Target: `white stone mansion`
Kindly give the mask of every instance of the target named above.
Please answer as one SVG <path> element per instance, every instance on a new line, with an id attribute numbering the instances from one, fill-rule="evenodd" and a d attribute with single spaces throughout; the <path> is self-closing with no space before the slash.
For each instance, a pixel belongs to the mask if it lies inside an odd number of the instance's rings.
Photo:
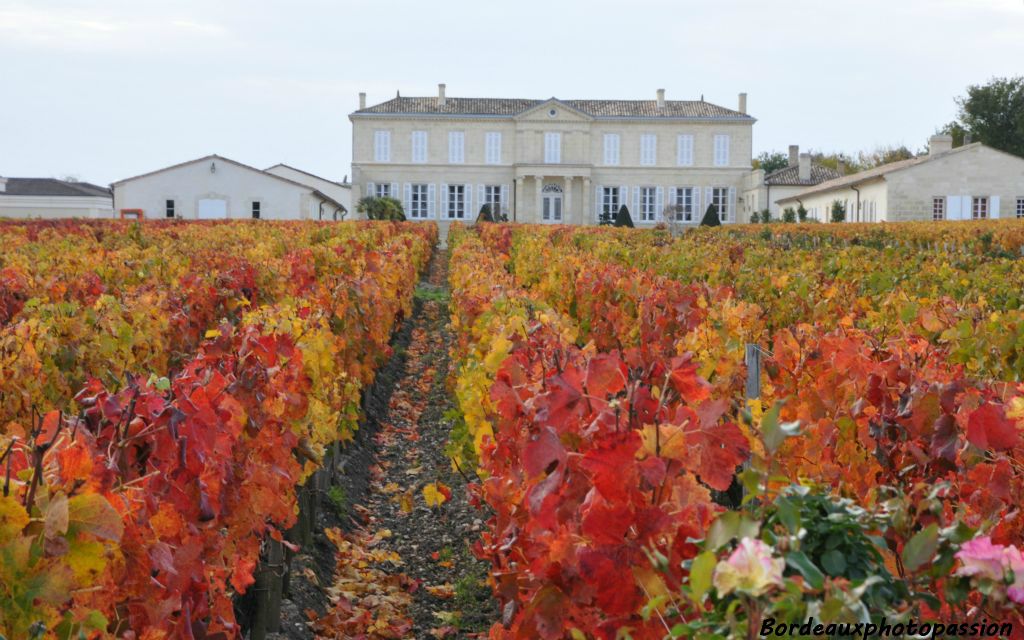
<path id="1" fill-rule="evenodd" d="M 353 204 L 365 195 L 390 196 L 401 200 L 409 219 L 439 221 L 444 232 L 450 220 L 474 221 L 484 202 L 516 222 L 596 224 L 602 212 L 615 212 L 624 203 L 638 226 L 663 221 L 667 209 L 680 222 L 697 224 L 708 204 L 715 204 L 725 222 L 737 221 L 736 190 L 742 190 L 751 172 L 753 119 L 746 111 L 746 94 L 740 94 L 736 111 L 700 100 L 666 100 L 662 89 L 654 100 L 547 100 L 446 97 L 443 83 L 436 97 L 400 97 L 369 107 L 361 93 L 359 110 L 349 116 L 353 126 Z"/>

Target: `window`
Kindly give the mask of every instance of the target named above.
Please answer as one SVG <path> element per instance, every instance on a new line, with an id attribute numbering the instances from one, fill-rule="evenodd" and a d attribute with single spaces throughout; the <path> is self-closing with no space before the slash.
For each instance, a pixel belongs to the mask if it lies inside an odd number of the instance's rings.
<path id="1" fill-rule="evenodd" d="M 729 156 L 730 140 L 730 136 L 726 134 L 719 134 L 714 136 L 714 166 L 728 166 L 730 162 Z"/>
<path id="2" fill-rule="evenodd" d="M 656 203 L 657 200 L 655 187 L 640 187 L 640 220 L 643 222 L 654 222 L 657 216 Z"/>
<path id="3" fill-rule="evenodd" d="M 561 134 L 558 132 L 546 132 L 544 135 L 544 162 L 554 164 L 560 163 L 561 139 Z"/>
<path id="4" fill-rule="evenodd" d="M 165 216 L 168 218 L 175 218 L 175 200 L 171 199 L 167 199 L 165 202 Z"/>
<path id="5" fill-rule="evenodd" d="M 377 183 L 375 186 L 375 197 L 379 198 L 388 197 L 392 197 L 391 188 L 391 183 Z"/>
<path id="6" fill-rule="evenodd" d="M 1018 197 L 1016 200 L 1016 209 L 1015 207 L 1016 218 L 1020 219 L 1024 219 L 1024 197 Z"/>
<path id="7" fill-rule="evenodd" d="M 722 187 L 715 187 L 711 189 L 711 200 L 710 204 L 714 205 L 722 222 L 726 222 L 729 218 L 730 211 L 729 208 L 729 189 Z"/>
<path id="8" fill-rule="evenodd" d="M 374 161 L 379 162 L 390 162 L 390 131 L 386 130 L 376 130 L 374 133 Z"/>
<path id="9" fill-rule="evenodd" d="M 940 221 L 945 219 L 946 215 L 946 198 L 943 196 L 933 197 L 932 212 L 932 219 L 935 221 Z"/>
<path id="10" fill-rule="evenodd" d="M 675 189 L 674 201 L 672 204 L 674 208 L 674 220 L 680 222 L 693 222 L 695 210 L 694 195 L 695 189 L 691 187 L 683 187 Z"/>
<path id="11" fill-rule="evenodd" d="M 693 166 L 694 162 L 694 136 L 690 134 L 680 134 L 677 140 L 677 164 L 680 166 Z"/>
<path id="12" fill-rule="evenodd" d="M 458 131 L 453 131 L 449 133 L 449 163 L 457 164 L 465 162 L 464 149 L 464 132 Z"/>
<path id="13" fill-rule="evenodd" d="M 488 164 L 500 164 L 502 152 L 502 136 L 501 132 L 487 132 L 485 138 L 485 162 Z"/>
<path id="14" fill-rule="evenodd" d="M 428 156 L 428 133 L 425 131 L 413 131 L 411 138 L 411 162 L 416 163 L 426 163 Z"/>
<path id="15" fill-rule="evenodd" d="M 466 185 L 448 185 L 446 214 L 449 219 L 464 219 L 466 207 Z"/>
<path id="16" fill-rule="evenodd" d="M 972 200 L 972 219 L 987 219 L 989 212 L 989 199 L 986 197 L 974 197 Z"/>
<path id="17" fill-rule="evenodd" d="M 251 217 L 254 219 L 260 219 L 261 215 L 261 201 L 251 201 Z"/>
<path id="18" fill-rule="evenodd" d="M 484 202 L 481 204 L 489 204 L 492 214 L 498 214 L 502 213 L 502 189 L 501 185 L 486 185 L 484 188 Z"/>
<path id="19" fill-rule="evenodd" d="M 429 214 L 429 190 L 427 184 L 412 184 L 410 192 L 409 210 L 410 218 L 415 219 L 426 219 Z"/>
<path id="20" fill-rule="evenodd" d="M 601 211 L 602 215 L 615 216 L 618 211 L 620 203 L 620 189 L 617 187 L 604 187 L 602 191 Z"/>
<path id="21" fill-rule="evenodd" d="M 619 134 L 604 134 L 604 149 L 603 164 L 611 166 L 618 165 L 620 161 L 620 138 Z"/>
<path id="22" fill-rule="evenodd" d="M 657 139 L 655 134 L 643 134 L 640 139 L 640 164 L 646 166 L 651 166 L 656 164 L 656 146 Z"/>

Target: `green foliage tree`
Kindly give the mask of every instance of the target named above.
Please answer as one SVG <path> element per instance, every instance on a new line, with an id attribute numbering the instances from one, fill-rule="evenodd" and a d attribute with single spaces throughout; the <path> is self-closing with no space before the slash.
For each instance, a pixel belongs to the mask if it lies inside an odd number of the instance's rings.
<path id="1" fill-rule="evenodd" d="M 770 208 L 764 208 L 760 214 L 760 218 L 763 223 L 768 223 L 772 222 L 771 213 Z"/>
<path id="2" fill-rule="evenodd" d="M 709 204 L 699 226 L 707 226 L 716 227 L 721 225 L 721 221 L 718 213 L 717 208 L 714 204 Z"/>
<path id="3" fill-rule="evenodd" d="M 768 174 L 788 166 L 789 159 L 787 154 L 780 152 L 771 152 L 765 151 L 760 154 L 754 159 L 752 164 L 754 169 L 760 169 L 764 170 L 765 174 Z"/>
<path id="4" fill-rule="evenodd" d="M 792 223 L 796 222 L 797 216 L 797 212 L 791 207 L 786 207 L 783 211 L 782 217 L 782 221 L 786 223 Z M 806 217 L 806 210 L 804 213 L 804 217 Z M 800 219 L 803 221 L 803 218 Z"/>
<path id="5" fill-rule="evenodd" d="M 846 206 L 842 201 L 834 200 L 831 205 L 831 211 L 830 222 L 837 223 L 845 222 L 846 216 Z"/>
<path id="6" fill-rule="evenodd" d="M 994 78 L 986 84 L 968 86 L 967 95 L 957 98 L 959 110 L 957 122 L 947 126 L 958 125 L 963 132 L 971 134 L 972 139 L 1001 150 L 1024 157 L 1024 76 L 1008 78 Z"/>
<path id="7" fill-rule="evenodd" d="M 801 202 L 796 211 L 799 222 L 805 222 L 808 216 L 808 212 Z"/>
<path id="8" fill-rule="evenodd" d="M 620 207 L 614 221 L 614 226 L 619 227 L 634 227 L 634 225 L 627 207 L 624 203 Z"/>
<path id="9" fill-rule="evenodd" d="M 406 221 L 403 207 L 400 201 L 391 197 L 379 197 L 367 196 L 360 199 L 357 204 L 357 211 L 366 215 L 367 219 L 372 220 L 383 220 Z"/>
<path id="10" fill-rule="evenodd" d="M 866 170 L 899 161 L 910 159 L 916 155 L 904 145 L 894 146 L 887 146 L 884 145 L 876 147 L 873 151 L 865 151 L 859 152 L 856 164 L 859 170 Z"/>

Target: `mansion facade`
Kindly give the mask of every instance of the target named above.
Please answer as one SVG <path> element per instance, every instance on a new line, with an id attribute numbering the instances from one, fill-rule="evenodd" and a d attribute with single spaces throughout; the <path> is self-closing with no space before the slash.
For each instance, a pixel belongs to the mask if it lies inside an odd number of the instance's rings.
<path id="1" fill-rule="evenodd" d="M 445 235 L 450 221 L 474 222 L 483 204 L 519 223 L 597 224 L 603 214 L 616 212 L 625 204 L 637 226 L 669 220 L 698 225 L 708 204 L 716 204 L 724 223 L 746 219 L 737 209 L 737 193 L 750 181 L 753 118 L 746 113 L 746 94 L 740 94 L 736 111 L 703 101 L 669 101 L 660 89 L 655 100 L 546 100 L 447 97 L 443 83 L 435 97 L 398 97 L 370 107 L 360 93 L 360 109 L 349 116 L 353 126 L 352 204 L 365 196 L 389 196 L 401 200 L 408 219 L 438 221 Z"/>

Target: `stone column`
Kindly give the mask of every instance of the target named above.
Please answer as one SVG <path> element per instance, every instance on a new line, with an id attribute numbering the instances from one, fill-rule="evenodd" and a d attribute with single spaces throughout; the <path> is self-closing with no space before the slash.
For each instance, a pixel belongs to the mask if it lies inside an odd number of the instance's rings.
<path id="1" fill-rule="evenodd" d="M 594 217 L 590 200 L 591 194 L 591 179 L 588 177 L 584 177 L 582 183 L 583 187 L 582 202 L 582 214 L 580 220 L 580 224 L 592 224 Z"/>
<path id="2" fill-rule="evenodd" d="M 524 177 L 520 176 L 515 178 L 515 188 L 512 196 L 511 217 L 511 221 L 521 221 L 523 212 L 519 206 L 520 199 L 523 195 L 524 185 Z"/>
<path id="3" fill-rule="evenodd" d="M 571 195 L 572 193 L 572 177 L 567 175 L 564 179 L 564 192 L 562 218 L 562 222 L 566 224 L 573 224 L 572 201 Z"/>
<path id="4" fill-rule="evenodd" d="M 539 176 L 534 176 L 535 184 L 535 192 L 536 196 L 534 213 L 532 222 L 537 223 L 542 222 L 542 197 L 543 177 L 538 175 Z"/>

